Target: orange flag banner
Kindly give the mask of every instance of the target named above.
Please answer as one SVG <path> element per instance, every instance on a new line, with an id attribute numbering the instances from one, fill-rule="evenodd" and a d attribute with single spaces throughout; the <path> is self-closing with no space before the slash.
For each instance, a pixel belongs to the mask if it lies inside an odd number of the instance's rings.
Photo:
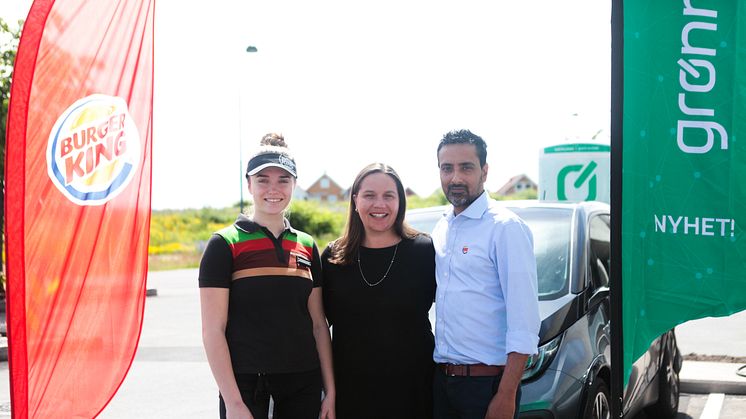
<path id="1" fill-rule="evenodd" d="M 7 305 L 12 414 L 13 418 L 94 417 L 100 413 L 119 388 L 133 360 L 141 330 L 145 300 L 150 212 L 153 81 L 153 48 L 154 0 L 89 1 L 85 0 L 35 0 L 24 25 L 15 66 L 8 120 L 6 155 L 6 203 Z"/>

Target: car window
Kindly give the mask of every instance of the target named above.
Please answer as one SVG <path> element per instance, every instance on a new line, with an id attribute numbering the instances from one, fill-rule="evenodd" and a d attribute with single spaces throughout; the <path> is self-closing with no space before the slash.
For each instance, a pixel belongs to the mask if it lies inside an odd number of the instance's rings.
<path id="1" fill-rule="evenodd" d="M 589 269 L 591 284 L 595 289 L 601 287 L 609 287 L 610 257 L 610 229 L 608 221 L 610 219 L 605 215 L 596 215 L 591 218 L 589 225 L 590 248 Z"/>
<path id="2" fill-rule="evenodd" d="M 429 212 L 430 213 L 408 214 L 407 217 L 407 222 L 410 226 L 419 231 L 429 234 L 431 234 L 438 220 L 442 217 L 441 213 Z"/>

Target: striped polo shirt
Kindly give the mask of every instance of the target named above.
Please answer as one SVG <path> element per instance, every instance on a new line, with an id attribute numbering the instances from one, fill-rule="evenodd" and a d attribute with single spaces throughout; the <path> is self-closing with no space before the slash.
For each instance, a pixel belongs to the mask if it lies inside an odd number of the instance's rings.
<path id="1" fill-rule="evenodd" d="M 226 335 L 233 367 L 235 373 L 283 373 L 307 371 L 318 368 L 319 362 L 312 330 L 312 322 L 308 309 L 308 299 L 313 287 L 319 286 L 320 266 L 319 252 L 311 236 L 295 229 L 285 220 L 286 228 L 278 238 L 268 230 L 242 214 L 234 224 L 215 233 L 209 240 L 200 265 L 199 286 L 226 288 L 230 290 Z"/>

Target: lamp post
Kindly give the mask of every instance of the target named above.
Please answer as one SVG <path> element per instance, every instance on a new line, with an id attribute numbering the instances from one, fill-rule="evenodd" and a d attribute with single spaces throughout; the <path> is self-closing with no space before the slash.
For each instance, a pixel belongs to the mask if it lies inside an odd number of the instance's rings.
<path id="1" fill-rule="evenodd" d="M 240 205 L 240 212 L 243 213 L 244 209 L 244 190 L 243 186 L 244 170 L 242 156 L 243 156 L 242 149 L 242 113 L 241 100 L 243 83 L 242 82 L 242 74 L 239 74 L 238 110 L 238 134 L 239 148 L 239 166 Z M 255 53 L 259 51 L 256 46 L 250 45 L 244 50 L 248 53 Z"/>

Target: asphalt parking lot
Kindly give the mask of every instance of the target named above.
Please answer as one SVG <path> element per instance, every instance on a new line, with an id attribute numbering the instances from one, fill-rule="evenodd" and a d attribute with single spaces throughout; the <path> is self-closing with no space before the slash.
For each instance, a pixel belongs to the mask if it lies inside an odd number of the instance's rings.
<path id="1" fill-rule="evenodd" d="M 710 394 L 682 394 L 680 398 L 679 411 L 677 419 L 693 419 L 697 418 L 708 419 L 743 419 L 746 415 L 746 396 L 741 396 L 727 395 L 720 393 L 714 393 Z M 643 414 L 642 413 L 633 419 L 657 419 Z"/>
<path id="2" fill-rule="evenodd" d="M 180 418 L 204 418 L 217 417 L 217 388 L 213 380 L 201 345 L 199 301 L 195 269 L 152 273 L 148 280 L 148 288 L 157 290 L 157 296 L 147 297 L 143 328 L 138 350 L 131 368 L 120 389 L 99 417 L 107 419 L 130 419 L 134 417 L 145 419 Z M 709 355 L 746 356 L 746 337 L 746 311 L 729 318 L 704 320 L 704 324 L 690 323 L 677 327 L 677 333 L 682 353 L 696 352 Z M 701 394 L 681 394 L 679 418 L 728 419 L 746 419 L 746 383 L 735 381 L 732 388 L 745 390 L 741 395 L 716 392 Z M 8 363 L 3 361 L 0 365 L 0 416 L 10 417 L 9 402 Z M 715 366 L 723 368 L 714 378 L 729 377 L 736 364 L 694 364 L 685 360 L 685 370 L 690 367 L 690 376 L 697 378 L 705 373 L 691 368 L 696 365 L 704 366 L 703 371 L 713 372 Z M 655 419 L 640 415 L 634 419 Z M 682 370 L 682 381 L 686 377 Z"/>

